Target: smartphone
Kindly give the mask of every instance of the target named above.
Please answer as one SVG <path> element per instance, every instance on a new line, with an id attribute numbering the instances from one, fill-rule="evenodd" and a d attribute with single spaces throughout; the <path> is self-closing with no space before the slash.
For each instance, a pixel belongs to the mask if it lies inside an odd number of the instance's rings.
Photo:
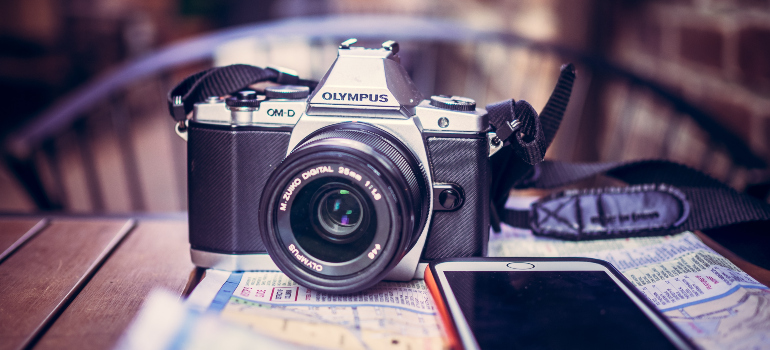
<path id="1" fill-rule="evenodd" d="M 507 348 L 542 349 L 610 349 L 695 349 L 694 345 L 645 298 L 626 278 L 607 262 L 588 258 L 464 258 L 431 262 L 426 270 L 425 281 L 435 301 L 450 339 L 452 349 L 501 349 Z"/>

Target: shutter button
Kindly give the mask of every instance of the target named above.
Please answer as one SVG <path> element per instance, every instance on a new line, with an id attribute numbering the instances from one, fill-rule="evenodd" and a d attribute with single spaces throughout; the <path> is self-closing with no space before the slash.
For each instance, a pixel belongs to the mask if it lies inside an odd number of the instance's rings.
<path id="1" fill-rule="evenodd" d="M 234 108 L 248 108 L 255 109 L 259 107 L 260 102 L 255 91 L 251 90 L 244 90 L 236 92 L 232 97 L 226 99 L 226 103 L 227 107 Z"/>

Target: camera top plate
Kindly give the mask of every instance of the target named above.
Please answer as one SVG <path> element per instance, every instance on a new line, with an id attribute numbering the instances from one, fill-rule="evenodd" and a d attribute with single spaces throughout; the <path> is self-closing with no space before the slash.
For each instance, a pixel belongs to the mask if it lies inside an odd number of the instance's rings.
<path id="1" fill-rule="evenodd" d="M 398 51 L 388 46 L 381 48 L 368 48 L 343 45 L 338 51 L 338 56 L 331 68 L 321 80 L 309 100 L 310 108 L 374 108 L 379 109 L 409 111 L 410 116 L 414 114 L 414 109 L 424 98 L 399 62 Z"/>

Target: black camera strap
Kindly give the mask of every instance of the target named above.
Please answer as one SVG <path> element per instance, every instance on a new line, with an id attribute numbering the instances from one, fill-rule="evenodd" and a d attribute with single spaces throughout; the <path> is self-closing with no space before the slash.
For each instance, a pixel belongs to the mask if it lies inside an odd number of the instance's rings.
<path id="1" fill-rule="evenodd" d="M 663 160 L 638 161 L 607 163 L 573 163 L 546 161 L 534 166 L 532 174 L 520 182 L 520 187 L 546 189 L 560 187 L 597 175 L 605 175 L 628 183 L 629 187 L 615 187 L 562 191 L 542 198 L 533 203 L 528 210 L 502 209 L 501 220 L 515 227 L 528 228 L 538 235 L 574 240 L 584 240 L 669 234 L 692 230 L 710 229 L 745 222 L 770 220 L 770 205 L 750 196 L 744 195 L 703 173 L 683 165 Z"/>
<path id="2" fill-rule="evenodd" d="M 770 219 L 770 206 L 751 197 L 743 195 L 707 175 L 682 165 L 661 160 L 628 162 L 583 164 L 543 161 L 546 150 L 555 136 L 567 106 L 575 77 L 575 67 L 571 64 L 563 65 L 556 86 L 540 116 L 527 101 L 507 100 L 487 106 L 490 123 L 495 129 L 497 141 L 504 146 L 491 157 L 492 174 L 491 197 L 491 220 L 494 230 L 499 231 L 501 221 L 517 227 L 529 228 L 539 235 L 575 240 L 625 237 L 664 234 L 689 230 L 716 228 L 736 223 Z M 209 97 L 232 94 L 257 82 L 272 81 L 280 84 L 309 86 L 313 90 L 318 82 L 298 78 L 296 74 L 280 69 L 239 65 L 212 68 L 190 76 L 173 88 L 168 95 L 169 112 L 176 121 L 183 122 L 195 104 Z M 626 182 L 630 186 L 597 189 L 567 190 L 543 198 L 533 203 L 529 210 L 513 210 L 504 208 L 511 188 L 548 188 L 563 186 L 599 174 L 610 176 Z"/>
<path id="3" fill-rule="evenodd" d="M 572 64 L 562 66 L 558 83 L 539 117 L 528 102 L 509 100 L 487 106 L 490 122 L 495 127 L 498 138 L 509 145 L 492 156 L 491 217 L 492 228 L 499 232 L 501 221 L 516 227 L 527 228 L 539 235 L 574 240 L 613 238 L 666 234 L 684 231 L 715 228 L 743 222 L 770 220 L 770 205 L 737 192 L 728 186 L 694 169 L 668 161 L 658 160 L 606 163 L 572 163 L 543 161 L 546 150 L 555 136 L 567 106 L 575 78 L 575 70 Z M 625 182 L 630 186 L 562 191 L 535 201 L 528 210 L 513 210 L 504 208 L 511 188 L 531 188 L 548 189 L 563 186 L 600 174 L 607 175 Z"/>
<path id="4" fill-rule="evenodd" d="M 556 86 L 542 112 L 539 116 L 532 106 L 527 102 L 523 100 L 516 101 L 512 99 L 492 104 L 486 106 L 490 123 L 495 127 L 497 137 L 502 141 L 510 145 L 519 157 L 528 164 L 533 165 L 542 161 L 546 151 L 555 136 L 567 107 L 576 75 L 574 65 L 566 64 L 561 67 L 560 74 Z"/>
<path id="5" fill-rule="evenodd" d="M 276 68 L 261 68 L 249 65 L 237 64 L 227 66 L 211 68 L 189 76 L 174 87 L 167 95 L 167 100 L 169 112 L 174 120 L 178 122 L 186 120 L 187 116 L 192 110 L 195 103 L 200 102 L 211 96 L 222 96 L 234 93 L 258 82 L 269 81 L 287 85 L 301 85 L 310 87 L 311 91 L 315 88 L 317 82 L 309 80 L 300 79 L 296 74 L 287 70 Z"/>
<path id="6" fill-rule="evenodd" d="M 534 165 L 542 162 L 546 151 L 556 134 L 567 107 L 576 75 L 574 64 L 566 64 L 561 67 L 559 79 L 540 116 L 530 104 L 522 100 L 516 101 L 512 99 L 492 104 L 486 106 L 490 122 L 495 128 L 499 143 L 504 141 L 504 147 L 491 157 L 492 176 L 491 193 L 492 198 L 491 213 L 492 217 L 491 223 L 496 231 L 500 231 L 498 211 L 503 210 L 510 189 L 514 187 L 532 171 Z"/>
<path id="7" fill-rule="evenodd" d="M 522 100 L 516 101 L 512 99 L 493 104 L 487 106 L 490 123 L 495 129 L 497 136 L 496 142 L 503 143 L 504 147 L 491 158 L 493 173 L 492 185 L 493 202 L 497 204 L 492 209 L 495 218 L 495 207 L 502 208 L 507 198 L 506 193 L 531 171 L 533 165 L 542 161 L 547 148 L 557 131 L 567 105 L 575 77 L 575 67 L 571 64 L 562 66 L 560 76 L 555 89 L 540 116 L 528 102 Z M 286 69 L 264 68 L 241 64 L 211 68 L 192 75 L 177 84 L 166 96 L 170 115 L 176 122 L 184 122 L 196 103 L 201 102 L 211 96 L 222 96 L 234 93 L 258 82 L 271 81 L 281 84 L 294 85 L 304 85 L 314 89 L 318 82 L 300 79 L 295 73 L 289 73 Z M 495 227 L 499 227 L 498 220 L 493 220 Z"/>

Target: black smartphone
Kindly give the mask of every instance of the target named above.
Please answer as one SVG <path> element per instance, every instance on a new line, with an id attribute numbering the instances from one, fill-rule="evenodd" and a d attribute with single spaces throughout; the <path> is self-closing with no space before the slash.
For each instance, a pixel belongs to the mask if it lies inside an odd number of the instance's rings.
<path id="1" fill-rule="evenodd" d="M 690 349 L 696 347 L 670 322 L 619 272 L 607 262 L 589 258 L 465 258 L 430 262 L 425 275 L 426 283 L 434 298 L 449 336 L 452 348 L 477 349 L 503 349 L 512 348 L 535 349 Z"/>

